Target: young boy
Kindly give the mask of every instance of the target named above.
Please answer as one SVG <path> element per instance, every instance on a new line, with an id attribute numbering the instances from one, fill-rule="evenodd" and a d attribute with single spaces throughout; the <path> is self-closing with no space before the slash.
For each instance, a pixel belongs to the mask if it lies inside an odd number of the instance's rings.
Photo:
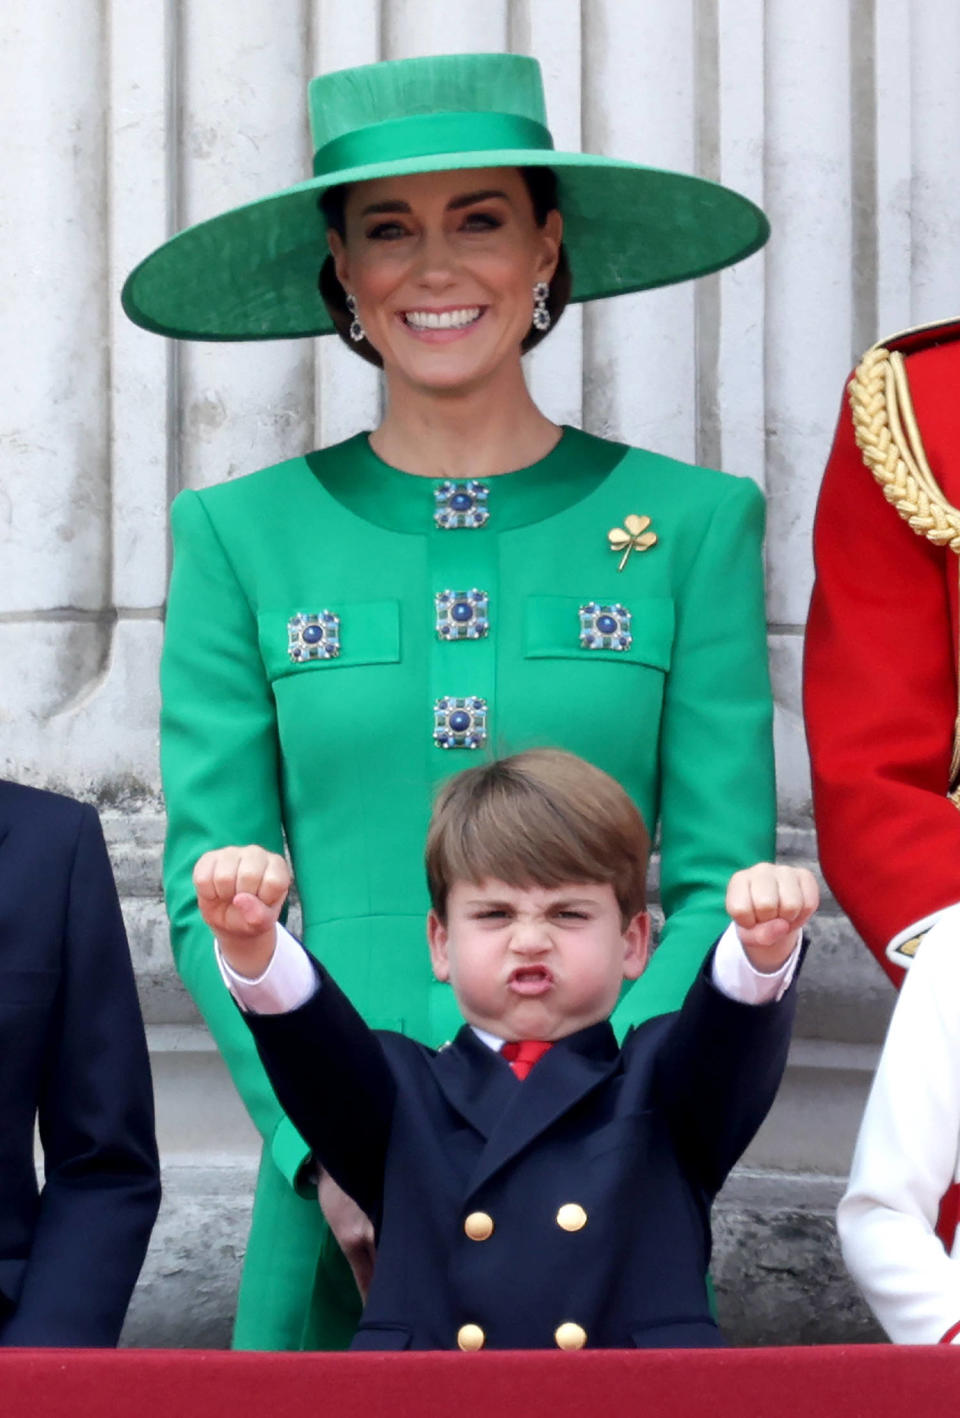
<path id="1" fill-rule="evenodd" d="M 727 906 L 735 922 L 711 952 L 681 1011 L 646 1022 L 618 1047 L 608 1020 L 624 981 L 638 978 L 648 958 L 649 932 L 644 893 L 649 839 L 627 793 L 603 772 L 569 754 L 541 749 L 463 772 L 443 787 L 431 818 L 426 856 L 431 901 L 427 932 L 434 975 L 452 985 L 467 1025 L 437 1052 L 396 1033 L 369 1030 L 326 972 L 276 923 L 290 880 L 284 860 L 259 848 L 224 848 L 199 859 L 195 879 L 201 911 L 218 939 L 224 976 L 242 1007 L 281 1103 L 329 1173 L 372 1219 L 377 1232 L 377 1265 L 353 1349 L 705 1347 L 724 1343 L 710 1312 L 705 1280 L 710 1254 L 709 1205 L 774 1099 L 786 1058 L 800 930 L 816 906 L 816 886 L 810 873 L 763 864 L 732 878 Z"/>

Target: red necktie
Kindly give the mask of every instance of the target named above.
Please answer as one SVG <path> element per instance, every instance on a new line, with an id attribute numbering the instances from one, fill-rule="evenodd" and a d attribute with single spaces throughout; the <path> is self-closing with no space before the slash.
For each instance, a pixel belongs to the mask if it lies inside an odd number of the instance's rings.
<path id="1" fill-rule="evenodd" d="M 503 1056 L 509 1063 L 512 1070 L 520 1080 L 525 1080 L 532 1068 L 552 1046 L 551 1042 L 531 1040 L 505 1043 L 501 1051 Z"/>

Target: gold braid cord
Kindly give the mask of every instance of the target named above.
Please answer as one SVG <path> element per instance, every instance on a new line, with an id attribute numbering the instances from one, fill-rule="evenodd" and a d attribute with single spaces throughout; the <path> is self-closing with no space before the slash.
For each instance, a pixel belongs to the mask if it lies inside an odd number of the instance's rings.
<path id="1" fill-rule="evenodd" d="M 960 555 L 960 512 L 945 498 L 928 465 L 914 411 L 903 356 L 878 345 L 869 351 L 859 365 L 848 387 L 856 440 L 866 463 L 885 495 L 916 533 Z"/>
<path id="2" fill-rule="evenodd" d="M 947 500 L 930 469 L 916 418 L 903 355 L 879 345 L 867 352 L 850 381 L 849 394 L 855 437 L 865 462 L 888 500 L 916 534 L 960 556 L 960 511 Z M 950 798 L 960 809 L 960 712 L 955 722 L 953 752 L 949 777 Z"/>

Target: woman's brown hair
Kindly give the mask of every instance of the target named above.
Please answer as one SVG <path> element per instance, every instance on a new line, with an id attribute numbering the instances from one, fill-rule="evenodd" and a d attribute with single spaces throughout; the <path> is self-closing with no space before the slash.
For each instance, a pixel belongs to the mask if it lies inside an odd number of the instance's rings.
<path id="1" fill-rule="evenodd" d="M 458 773 L 446 782 L 436 798 L 427 836 L 425 860 L 431 902 L 441 919 L 445 919 L 447 896 L 455 881 L 481 882 L 493 878 L 519 888 L 535 884 L 549 889 L 571 882 L 611 883 L 625 924 L 646 907 L 645 883 L 650 842 L 642 817 L 625 790 L 605 772 L 568 751 L 538 748 Z"/>
<path id="2" fill-rule="evenodd" d="M 356 342 L 349 337 L 349 330 L 354 317 L 347 308 L 345 291 L 336 275 L 333 258 L 328 254 L 321 267 L 318 282 L 319 289 L 337 333 L 350 349 L 378 368 L 382 368 L 382 360 L 374 346 L 365 338 Z M 550 283 L 546 306 L 551 318 L 551 325 L 544 331 L 531 327 L 521 344 L 523 354 L 535 347 L 558 321 L 569 300 L 572 286 L 572 280 L 565 248 L 561 244 L 556 271 Z M 520 171 L 530 196 L 536 225 L 542 227 L 551 211 L 557 209 L 557 182 L 555 172 L 547 167 L 520 167 Z M 324 191 L 319 203 L 327 225 L 345 240 L 345 206 L 349 185 L 342 184 Z"/>

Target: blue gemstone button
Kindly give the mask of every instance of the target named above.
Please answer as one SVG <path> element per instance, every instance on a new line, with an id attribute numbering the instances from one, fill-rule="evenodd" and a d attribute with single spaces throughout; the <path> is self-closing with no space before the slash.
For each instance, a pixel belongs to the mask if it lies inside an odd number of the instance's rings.
<path id="1" fill-rule="evenodd" d="M 486 505 L 490 490 L 485 484 L 475 480 L 460 482 L 445 480 L 434 491 L 435 508 L 434 519 L 440 529 L 474 529 L 484 526 L 490 514 Z"/>
<path id="2" fill-rule="evenodd" d="M 459 697 L 444 696 L 436 700 L 433 711 L 434 721 L 434 742 L 442 749 L 474 749 L 484 745 L 487 737 L 487 705 L 485 700 L 479 696 Z"/>
<path id="3" fill-rule="evenodd" d="M 603 604 L 594 601 L 579 607 L 580 643 L 583 648 L 590 650 L 611 650 L 620 652 L 629 650 L 632 644 L 631 613 L 621 603 Z"/>
<path id="4" fill-rule="evenodd" d="M 444 590 L 435 595 L 436 629 L 437 636 L 442 640 L 452 641 L 485 638 L 489 630 L 488 607 L 489 598 L 485 591 L 474 588 L 470 590 Z"/>
<path id="5" fill-rule="evenodd" d="M 289 658 L 296 663 L 339 658 L 340 652 L 340 617 L 329 610 L 310 613 L 297 613 L 287 621 L 288 642 L 287 646 Z"/>

